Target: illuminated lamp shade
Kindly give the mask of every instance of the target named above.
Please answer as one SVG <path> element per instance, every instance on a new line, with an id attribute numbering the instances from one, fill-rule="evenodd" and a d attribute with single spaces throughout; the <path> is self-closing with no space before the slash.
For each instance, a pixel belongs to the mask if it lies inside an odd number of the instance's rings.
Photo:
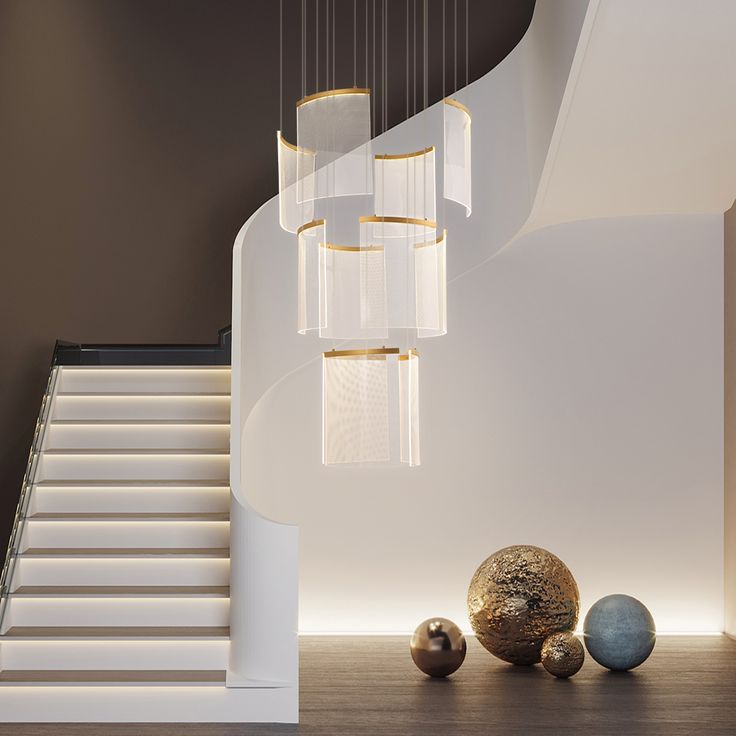
<path id="1" fill-rule="evenodd" d="M 414 218 L 369 216 L 360 218 L 360 242 L 363 249 L 381 249 L 384 264 L 385 324 L 387 329 L 416 329 L 418 337 L 432 337 L 446 334 L 446 236 L 437 237 L 437 226 L 434 221 Z M 364 276 L 364 280 L 370 283 L 371 288 L 378 290 L 377 280 Z"/>
<path id="2" fill-rule="evenodd" d="M 279 220 L 281 228 L 289 232 L 296 233 L 300 226 L 314 218 L 314 211 L 313 194 L 311 190 L 304 191 L 314 185 L 315 152 L 305 149 L 301 149 L 285 140 L 279 130 L 277 136 L 278 169 L 279 179 Z"/>
<path id="3" fill-rule="evenodd" d="M 304 225 L 298 233 L 298 332 L 304 334 L 311 330 L 317 330 L 320 337 L 328 339 L 379 339 L 387 337 L 384 256 L 383 248 L 333 244 L 327 240 L 326 220 L 316 220 Z"/>
<path id="4" fill-rule="evenodd" d="M 469 110 L 466 106 L 454 99 L 446 98 L 443 105 L 444 111 L 444 197 L 463 205 L 466 210 L 466 216 L 470 216 L 472 209 L 472 196 L 471 185 L 472 181 L 471 162 L 471 115 Z"/>
<path id="5" fill-rule="evenodd" d="M 296 104 L 297 122 L 297 144 L 300 149 L 308 149 L 316 152 L 314 169 L 310 170 L 309 162 L 305 160 L 298 161 L 297 178 L 304 181 L 303 196 L 316 199 L 348 195 L 371 194 L 373 190 L 372 175 L 370 89 L 349 88 L 324 91 L 303 98 Z"/>
<path id="6" fill-rule="evenodd" d="M 402 355 L 397 347 L 375 349 L 334 351 L 323 354 L 323 464 L 328 465 L 384 463 L 401 463 L 413 466 L 420 465 L 419 432 L 419 355 L 413 349 Z"/>
<path id="7" fill-rule="evenodd" d="M 379 216 L 388 217 L 402 217 L 435 221 L 436 217 L 435 152 L 434 146 L 419 151 L 405 154 L 375 155 L 374 160 L 374 213 Z"/>

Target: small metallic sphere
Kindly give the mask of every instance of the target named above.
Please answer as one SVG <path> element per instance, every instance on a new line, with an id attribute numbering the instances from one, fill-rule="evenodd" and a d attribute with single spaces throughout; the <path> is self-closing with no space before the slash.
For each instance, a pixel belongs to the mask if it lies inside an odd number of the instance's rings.
<path id="1" fill-rule="evenodd" d="M 545 639 L 541 651 L 541 662 L 545 669 L 551 674 L 559 678 L 567 678 L 572 676 L 580 670 L 583 664 L 585 656 L 583 643 L 570 632 L 561 632 L 553 634 Z"/>
<path id="2" fill-rule="evenodd" d="M 453 673 L 459 668 L 465 659 L 467 646 L 465 638 L 458 626 L 449 619 L 438 617 L 425 620 L 417 627 L 411 638 L 410 645 L 411 656 L 416 666 L 423 672 L 432 677 L 444 677 Z"/>

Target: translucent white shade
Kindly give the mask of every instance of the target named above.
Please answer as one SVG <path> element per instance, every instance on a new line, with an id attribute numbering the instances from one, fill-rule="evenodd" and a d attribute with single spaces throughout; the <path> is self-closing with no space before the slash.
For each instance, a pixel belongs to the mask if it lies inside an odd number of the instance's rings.
<path id="1" fill-rule="evenodd" d="M 279 178 L 279 215 L 280 227 L 289 232 L 296 233 L 300 226 L 314 218 L 314 210 L 313 195 L 311 188 L 314 182 L 314 171 L 316 154 L 312 151 L 298 148 L 284 139 L 280 131 L 277 131 L 277 140 L 278 170 Z"/>
<path id="2" fill-rule="evenodd" d="M 385 294 L 385 329 L 416 329 L 419 338 L 446 334 L 446 238 L 436 236 L 436 222 L 411 218 L 385 217 L 361 217 L 360 222 L 362 248 L 382 249 L 384 282 L 380 285 L 372 281 L 373 289 L 382 288 Z"/>
<path id="3" fill-rule="evenodd" d="M 375 155 L 374 160 L 374 214 L 384 217 L 401 217 L 430 220 L 434 221 L 436 217 L 435 148 L 431 147 L 414 153 L 390 155 Z"/>
<path id="4" fill-rule="evenodd" d="M 384 253 L 382 248 L 334 244 L 328 241 L 325 220 L 318 220 L 307 224 L 298 232 L 298 331 L 303 334 L 310 330 L 318 330 L 320 337 L 328 339 L 379 339 L 387 337 L 385 275 Z"/>
<path id="5" fill-rule="evenodd" d="M 471 117 L 470 112 L 466 106 L 456 100 L 447 98 L 444 103 L 444 197 L 463 205 L 466 209 L 466 216 L 470 216 L 472 209 L 472 198 L 471 185 L 472 181 L 471 162 Z"/>
<path id="6" fill-rule="evenodd" d="M 326 465 L 399 462 L 414 466 L 420 464 L 419 445 L 419 417 L 418 354 L 413 350 L 402 356 L 397 348 L 367 350 L 335 351 L 323 354 L 323 461 Z"/>
<path id="7" fill-rule="evenodd" d="M 297 177 L 301 179 L 312 179 L 303 191 L 314 199 L 347 195 L 369 194 L 373 191 L 372 174 L 370 93 L 368 89 L 351 88 L 325 91 L 304 98 L 297 103 L 297 143 L 300 148 L 305 148 L 316 152 L 315 168 L 310 173 L 308 165 L 298 171 Z"/>

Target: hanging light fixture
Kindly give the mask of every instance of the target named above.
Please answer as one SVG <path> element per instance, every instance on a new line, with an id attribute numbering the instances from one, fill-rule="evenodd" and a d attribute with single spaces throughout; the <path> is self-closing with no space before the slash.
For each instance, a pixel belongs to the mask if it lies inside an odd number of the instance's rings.
<path id="1" fill-rule="evenodd" d="M 302 97 L 296 104 L 296 145 L 277 134 L 279 173 L 279 220 L 282 228 L 296 235 L 298 260 L 298 333 L 313 331 L 321 338 L 336 341 L 386 342 L 393 331 L 404 330 L 409 344 L 416 338 L 440 336 L 447 333 L 447 232 L 437 225 L 436 150 L 434 144 L 406 153 L 373 153 L 377 105 L 368 86 L 368 0 L 365 4 L 365 87 L 357 87 L 357 1 L 353 6 L 354 41 L 353 88 L 335 88 L 334 0 L 332 4 L 332 38 L 330 34 L 330 0 L 325 0 L 325 89 L 306 95 L 306 1 L 302 0 Z M 356 349 L 323 352 L 323 462 L 328 465 L 396 462 L 412 466 L 419 465 L 419 355 L 417 350 L 366 346 Z M 443 97 L 442 173 L 445 198 L 464 206 L 468 217 L 471 212 L 471 113 L 466 105 L 453 98 Z M 373 210 L 358 218 L 345 240 L 336 236 L 341 197 L 362 197 Z M 387 130 L 388 2 L 379 0 L 382 6 L 380 59 L 382 84 L 380 121 Z M 423 21 L 424 106 L 427 107 L 428 9 L 424 0 Z M 407 114 L 409 110 L 409 4 L 407 0 Z M 376 41 L 375 4 L 373 0 L 373 81 L 375 85 Z M 319 36 L 315 40 L 316 81 L 319 88 Z M 457 90 L 457 10 L 455 6 L 455 86 Z M 319 35 L 319 0 L 315 0 L 315 29 Z M 414 74 L 416 86 L 416 30 L 414 40 Z M 332 81 L 330 85 L 330 41 L 332 45 Z M 466 84 L 467 80 L 467 7 L 466 3 Z M 444 57 L 444 5 L 443 1 L 443 53 Z"/>

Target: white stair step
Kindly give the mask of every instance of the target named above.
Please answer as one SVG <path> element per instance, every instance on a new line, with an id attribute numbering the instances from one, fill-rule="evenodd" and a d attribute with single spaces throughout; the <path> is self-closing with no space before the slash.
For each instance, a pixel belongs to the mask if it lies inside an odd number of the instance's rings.
<path id="1" fill-rule="evenodd" d="M 17 559 L 12 584 L 12 590 L 22 586 L 46 586 L 53 585 L 76 586 L 111 585 L 123 586 L 150 585 L 225 586 L 229 584 L 229 558 L 157 557 L 120 558 L 82 557 L 37 557 L 20 555 Z"/>
<path id="2" fill-rule="evenodd" d="M 170 392 L 193 393 L 230 393 L 230 367 L 224 367 L 63 367 L 59 380 L 59 391 L 66 392 L 108 393 L 157 393 Z"/>
<path id="3" fill-rule="evenodd" d="M 153 481 L 158 480 L 181 481 L 227 481 L 229 477 L 229 465 L 230 459 L 228 454 L 157 453 L 153 454 L 137 452 L 127 453 L 61 453 L 45 452 L 40 455 L 35 478 L 36 482 L 61 481 Z"/>
<path id="4" fill-rule="evenodd" d="M 230 428 L 228 424 L 184 423 L 180 424 L 90 423 L 75 423 L 53 422 L 47 425 L 42 450 L 152 450 L 156 449 L 169 450 L 200 450 L 229 451 Z"/>
<path id="5" fill-rule="evenodd" d="M 229 522 L 225 521 L 106 521 L 35 520 L 31 518 L 26 521 L 21 541 L 21 550 L 28 548 L 40 549 L 47 548 L 98 548 L 223 548 L 229 546 Z"/>
<path id="6" fill-rule="evenodd" d="M 167 420 L 188 421 L 192 420 L 229 422 L 230 406 L 230 396 L 204 395 L 152 395 L 58 394 L 55 399 L 50 420 L 140 420 L 144 421 Z"/>
<path id="7" fill-rule="evenodd" d="M 228 485 L 214 486 L 178 486 L 158 485 L 136 486 L 111 484 L 107 485 L 91 485 L 69 486 L 40 485 L 33 488 L 29 515 L 36 513 L 132 513 L 142 512 L 155 513 L 225 513 L 229 511 L 230 493 Z"/>
<path id="8" fill-rule="evenodd" d="M 160 639 L 126 638 L 111 639 L 89 638 L 52 639 L 33 637 L 3 637 L 1 646 L 3 670 L 103 670 L 107 669 L 124 670 L 174 670 L 227 669 L 230 639 L 226 637 L 197 637 Z"/>
<path id="9" fill-rule="evenodd" d="M 229 599 L 207 596 L 165 597 L 133 596 L 63 596 L 57 597 L 37 596 L 18 596 L 11 594 L 8 600 L 6 626 L 12 627 L 103 626 L 111 627 L 122 626 L 186 626 L 190 627 L 203 626 L 223 627 L 229 625 Z"/>
<path id="10" fill-rule="evenodd" d="M 29 670 L 5 670 L 0 673 L 0 684 L 7 686 L 17 685 L 27 687 L 50 686 L 55 687 L 72 685 L 101 687 L 106 686 L 119 687 L 130 686 L 134 687 L 147 686 L 172 687 L 180 685 L 199 686 L 223 686 L 225 682 L 226 672 L 221 670 L 121 670 Z"/>

